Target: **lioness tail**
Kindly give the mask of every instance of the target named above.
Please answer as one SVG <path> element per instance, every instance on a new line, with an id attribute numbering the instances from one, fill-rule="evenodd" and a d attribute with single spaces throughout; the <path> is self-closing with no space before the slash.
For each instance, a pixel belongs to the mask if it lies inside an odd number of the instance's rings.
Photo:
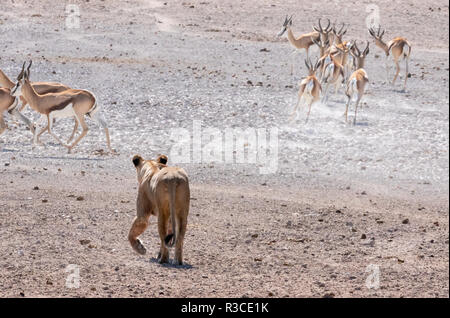
<path id="1" fill-rule="evenodd" d="M 177 184 L 175 181 L 175 183 L 171 182 L 169 185 L 169 204 L 170 214 L 172 226 L 172 233 L 166 236 L 164 241 L 165 241 L 166 246 L 171 247 L 175 244 L 177 235 L 176 236 L 176 231 L 177 225 L 176 227 L 175 206 L 175 192 Z"/>

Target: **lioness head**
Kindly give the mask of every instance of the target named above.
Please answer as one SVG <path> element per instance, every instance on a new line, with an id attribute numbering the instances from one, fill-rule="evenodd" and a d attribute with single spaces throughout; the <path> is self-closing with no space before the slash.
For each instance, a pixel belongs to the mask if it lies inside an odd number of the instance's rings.
<path id="1" fill-rule="evenodd" d="M 138 177 L 138 181 L 140 182 L 143 176 L 147 173 L 155 172 L 157 170 L 161 169 L 166 166 L 166 165 L 168 161 L 168 157 L 165 155 L 160 155 L 154 160 L 146 160 L 141 157 L 142 156 L 135 154 L 132 160 L 132 161 L 137 170 Z"/>

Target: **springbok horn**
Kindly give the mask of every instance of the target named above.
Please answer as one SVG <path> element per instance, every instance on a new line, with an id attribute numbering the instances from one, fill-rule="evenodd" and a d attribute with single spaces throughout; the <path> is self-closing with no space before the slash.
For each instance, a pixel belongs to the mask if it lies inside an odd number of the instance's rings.
<path id="1" fill-rule="evenodd" d="M 325 27 L 325 31 L 328 31 L 329 33 L 329 28 L 331 23 L 330 19 L 327 18 L 328 23 L 326 29 Z"/>
<path id="2" fill-rule="evenodd" d="M 361 53 L 358 47 L 357 48 L 357 44 L 355 40 L 354 47 L 357 52 L 357 55 L 360 56 L 361 54 Z"/>
<path id="3" fill-rule="evenodd" d="M 26 62 L 24 62 L 22 68 L 22 69 L 18 76 L 17 75 L 17 80 L 21 80 L 24 74 L 24 70 Z"/>
<path id="4" fill-rule="evenodd" d="M 369 41 L 367 41 L 367 43 L 366 47 L 363 52 L 364 55 L 367 55 L 369 52 Z"/>
<path id="5" fill-rule="evenodd" d="M 27 68 L 26 74 L 26 78 L 29 79 L 30 73 L 30 69 L 32 64 L 32 60 L 31 59 Z"/>

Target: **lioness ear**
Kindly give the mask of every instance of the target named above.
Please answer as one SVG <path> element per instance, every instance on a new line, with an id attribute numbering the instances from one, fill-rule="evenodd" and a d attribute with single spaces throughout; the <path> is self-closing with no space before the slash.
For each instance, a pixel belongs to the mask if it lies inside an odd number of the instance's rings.
<path id="1" fill-rule="evenodd" d="M 143 158 L 139 155 L 135 155 L 132 160 L 133 163 L 136 168 L 143 160 Z"/>
<path id="2" fill-rule="evenodd" d="M 159 163 L 164 164 L 164 165 L 167 164 L 168 158 L 168 157 L 164 155 L 160 155 L 157 159 L 156 161 Z"/>

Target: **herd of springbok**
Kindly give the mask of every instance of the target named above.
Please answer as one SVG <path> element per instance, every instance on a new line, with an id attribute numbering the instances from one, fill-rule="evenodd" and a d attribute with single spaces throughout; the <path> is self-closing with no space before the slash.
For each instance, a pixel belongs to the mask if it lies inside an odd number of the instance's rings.
<path id="1" fill-rule="evenodd" d="M 33 147 L 37 144 L 41 144 L 40 138 L 43 133 L 47 132 L 70 152 L 86 136 L 88 129 L 85 119 L 87 117 L 95 121 L 105 132 L 108 149 L 112 152 L 109 132 L 106 122 L 100 113 L 100 108 L 94 95 L 87 90 L 73 89 L 60 83 L 50 82 L 30 82 L 31 60 L 25 70 L 25 62 L 15 82 L 0 70 L 0 136 L 7 127 L 3 118 L 4 112 L 8 112 L 25 123 L 33 134 Z M 298 101 L 291 116 L 298 116 L 298 108 L 304 102 L 308 108 L 306 122 L 308 121 L 312 104 L 318 101 L 322 94 L 322 102 L 327 103 L 329 95 L 328 90 L 330 85 L 334 87 L 335 95 L 341 85 L 345 83 L 345 94 L 347 98 L 344 120 L 348 121 L 348 111 L 351 100 L 356 95 L 355 113 L 353 121 L 355 123 L 359 103 L 364 94 L 366 85 L 369 80 L 364 65 L 365 59 L 369 53 L 369 40 L 362 52 L 358 47 L 356 41 L 344 41 L 343 36 L 348 32 L 343 23 L 339 30 L 328 19 L 327 24 L 324 28 L 319 18 L 317 26 L 313 26 L 312 32 L 295 37 L 292 30 L 292 17 L 286 16 L 279 37 L 286 33 L 290 44 L 294 47 L 293 58 L 302 49 L 306 49 L 306 58 L 305 63 L 310 74 L 299 83 Z M 408 63 L 411 52 L 411 45 L 405 38 L 397 37 L 388 42 L 383 41 L 384 30 L 379 27 L 377 29 L 369 28 L 368 32 L 374 39 L 376 45 L 384 51 L 386 58 L 386 74 L 389 82 L 389 59 L 393 59 L 397 69 L 392 84 L 394 85 L 400 71 L 400 61 L 405 60 L 405 75 L 403 91 L 405 90 L 408 76 Z M 66 144 L 52 132 L 52 128 L 56 118 L 74 118 L 74 129 Z M 37 122 L 33 123 L 23 115 L 22 111 L 27 104 L 42 116 Z M 319 55 L 315 63 L 311 62 L 308 49 L 315 44 L 319 50 Z M 82 129 L 81 134 L 71 143 L 77 132 L 80 125 Z M 46 126 L 39 130 L 39 125 L 43 120 Z M 293 72 L 294 59 L 291 68 L 291 75 Z"/>
<path id="2" fill-rule="evenodd" d="M 345 85 L 345 94 L 347 98 L 345 113 L 345 120 L 348 121 L 348 109 L 352 98 L 356 95 L 355 112 L 353 121 L 355 125 L 358 106 L 364 94 L 366 85 L 369 79 L 364 66 L 365 59 L 369 53 L 369 40 L 362 52 L 358 47 L 356 41 L 344 41 L 343 37 L 347 31 L 343 23 L 338 31 L 335 25 L 331 26 L 329 18 L 326 27 L 322 26 L 320 18 L 317 26 L 313 26 L 312 32 L 295 37 L 292 30 L 292 17 L 286 16 L 279 37 L 286 33 L 290 43 L 295 49 L 292 54 L 291 75 L 293 74 L 293 67 L 296 54 L 303 49 L 307 52 L 305 63 L 309 73 L 299 84 L 298 101 L 292 114 L 292 119 L 298 116 L 298 109 L 301 104 L 306 104 L 308 108 L 306 123 L 308 120 L 312 105 L 320 100 L 321 94 L 323 104 L 328 101 L 328 90 L 330 85 L 334 86 L 335 95 L 342 83 Z M 400 71 L 400 61 L 405 60 L 405 74 L 403 90 L 405 92 L 408 75 L 408 65 L 411 52 L 411 44 L 404 37 L 397 37 L 386 43 L 382 38 L 385 31 L 379 28 L 369 28 L 368 32 L 374 39 L 376 45 L 384 51 L 386 58 L 386 76 L 389 83 L 389 63 L 391 58 L 396 66 L 396 73 L 391 84 L 394 85 Z M 309 54 L 309 48 L 316 44 L 319 50 L 319 55 L 315 63 L 312 63 Z"/>

